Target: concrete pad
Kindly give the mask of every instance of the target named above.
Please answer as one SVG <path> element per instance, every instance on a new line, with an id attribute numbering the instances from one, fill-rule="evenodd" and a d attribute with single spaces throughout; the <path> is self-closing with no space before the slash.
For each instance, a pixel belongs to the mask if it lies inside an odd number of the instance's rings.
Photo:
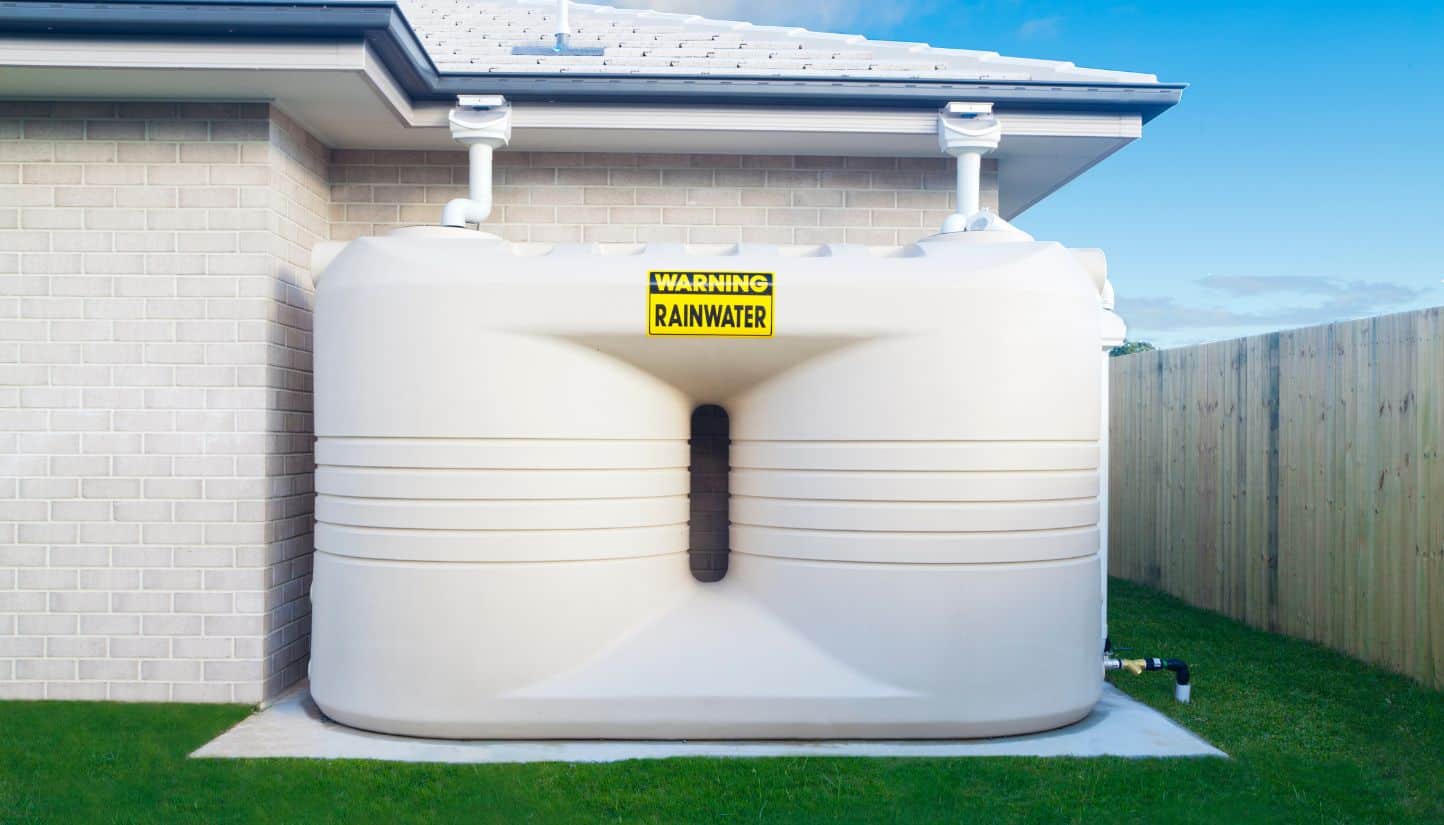
<path id="1" fill-rule="evenodd" d="M 339 725 L 323 716 L 302 685 L 194 752 L 193 758 L 319 758 L 451 763 L 595 762 L 682 757 L 862 756 L 909 757 L 1026 756 L 1223 757 L 1227 755 L 1161 714 L 1107 684 L 1095 712 L 1074 726 L 1035 735 L 978 740 L 822 741 L 475 741 L 418 739 L 370 733 Z"/>

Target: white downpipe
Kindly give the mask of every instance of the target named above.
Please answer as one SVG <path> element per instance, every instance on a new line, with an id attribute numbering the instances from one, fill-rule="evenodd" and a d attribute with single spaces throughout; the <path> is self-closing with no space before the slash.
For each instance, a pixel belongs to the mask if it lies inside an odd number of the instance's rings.
<path id="1" fill-rule="evenodd" d="M 494 151 L 508 144 L 511 133 L 511 108 L 503 96 L 463 96 L 458 99 L 458 106 L 450 111 L 449 120 L 453 138 L 469 147 L 469 197 L 453 199 L 443 207 L 441 225 L 451 227 L 464 227 L 470 223 L 481 223 L 491 215 L 493 203 L 493 163 Z"/>
<path id="2" fill-rule="evenodd" d="M 981 167 L 982 153 L 975 151 L 967 151 L 957 155 L 957 171 L 956 194 L 957 212 L 966 216 L 970 216 L 980 211 Z"/>
<path id="3" fill-rule="evenodd" d="M 464 227 L 469 223 L 482 223 L 490 216 L 493 206 L 492 184 L 493 178 L 493 159 L 494 149 L 489 145 L 482 143 L 474 143 L 469 146 L 469 197 L 450 200 L 444 207 L 441 222 L 443 226 Z"/>

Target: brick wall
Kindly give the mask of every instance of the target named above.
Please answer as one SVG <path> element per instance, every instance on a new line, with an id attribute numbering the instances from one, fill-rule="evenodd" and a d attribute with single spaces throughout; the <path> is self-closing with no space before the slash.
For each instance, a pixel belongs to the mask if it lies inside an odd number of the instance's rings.
<path id="1" fill-rule="evenodd" d="M 309 597 L 312 546 L 313 465 L 311 309 L 314 291 L 308 270 L 312 246 L 329 236 L 329 150 L 290 119 L 273 110 L 271 137 L 270 238 L 273 266 L 267 330 L 267 388 L 270 392 L 267 413 L 266 568 L 265 693 L 272 696 L 304 677 L 309 649 Z"/>
<path id="2" fill-rule="evenodd" d="M 295 677 L 305 653 L 305 591 L 309 552 L 309 317 L 303 249 L 325 231 L 324 152 L 263 104 L 0 103 L 0 480 L 0 697 L 255 702 L 265 690 Z"/>
<path id="3" fill-rule="evenodd" d="M 639 242 L 820 244 L 842 242 L 875 245 L 906 244 L 937 231 L 954 206 L 955 168 L 948 158 L 846 158 L 842 157 L 529 153 L 504 151 L 496 154 L 495 208 L 487 229 L 517 242 Z M 467 168 L 465 152 L 342 151 L 332 153 L 332 238 L 345 239 L 383 232 L 396 226 L 435 223 L 446 200 L 466 195 Z M 983 205 L 997 209 L 996 161 L 985 162 Z"/>
<path id="4" fill-rule="evenodd" d="M 346 239 L 437 219 L 442 203 L 465 193 L 465 153 L 330 150 L 266 104 L 74 103 L 0 102 L 0 697 L 256 702 L 303 677 L 308 649 L 312 495 L 310 249 L 319 238 Z M 934 232 L 952 207 L 953 172 L 945 159 L 504 153 L 497 155 L 497 210 L 488 228 L 512 239 L 531 242 L 638 241 L 901 244 Z M 996 169 L 986 166 L 984 204 L 996 204 Z"/>

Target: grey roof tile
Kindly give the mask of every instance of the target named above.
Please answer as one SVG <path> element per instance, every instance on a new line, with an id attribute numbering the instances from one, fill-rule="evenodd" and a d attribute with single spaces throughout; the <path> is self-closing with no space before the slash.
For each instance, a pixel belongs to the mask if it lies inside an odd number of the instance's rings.
<path id="1" fill-rule="evenodd" d="M 1067 62 L 1003 57 L 994 52 L 938 48 L 920 43 L 870 40 L 859 35 L 815 32 L 806 29 L 710 19 L 691 15 L 573 3 L 571 13 L 574 45 L 605 48 L 602 57 L 512 55 L 513 47 L 551 44 L 555 0 L 400 0 L 403 13 L 440 71 L 527 73 L 703 74 L 717 76 L 829 77 L 952 80 L 1020 80 L 1145 83 L 1157 82 L 1151 74 L 1081 68 Z"/>

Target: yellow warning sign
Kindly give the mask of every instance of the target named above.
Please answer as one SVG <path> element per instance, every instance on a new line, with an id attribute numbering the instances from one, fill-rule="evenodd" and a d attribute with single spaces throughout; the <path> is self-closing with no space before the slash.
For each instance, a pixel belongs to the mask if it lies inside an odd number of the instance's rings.
<path id="1" fill-rule="evenodd" d="M 649 276 L 648 303 L 648 331 L 650 335 L 769 337 L 773 334 L 774 273 L 741 272 L 650 271 Z"/>

